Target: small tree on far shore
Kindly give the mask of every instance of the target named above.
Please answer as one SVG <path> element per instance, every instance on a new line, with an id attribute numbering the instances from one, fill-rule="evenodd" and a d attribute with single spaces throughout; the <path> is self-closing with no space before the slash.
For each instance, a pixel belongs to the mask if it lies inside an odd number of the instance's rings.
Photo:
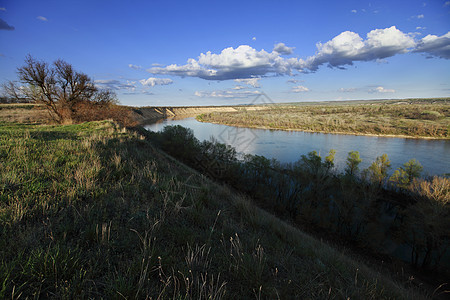
<path id="1" fill-rule="evenodd" d="M 60 59 L 56 60 L 53 64 L 38 60 L 29 55 L 25 58 L 25 65 L 17 69 L 20 86 L 16 83 L 11 81 L 3 85 L 3 88 L 9 96 L 18 99 L 27 99 L 31 102 L 42 104 L 45 106 L 52 120 L 58 123 L 69 123 L 73 121 L 87 121 L 82 118 L 93 115 L 93 112 L 98 112 L 97 115 L 106 108 L 117 103 L 115 94 L 111 91 L 98 89 L 94 84 L 93 80 L 85 74 L 78 72 L 73 69 L 72 65 Z M 91 112 L 86 115 L 86 111 Z"/>

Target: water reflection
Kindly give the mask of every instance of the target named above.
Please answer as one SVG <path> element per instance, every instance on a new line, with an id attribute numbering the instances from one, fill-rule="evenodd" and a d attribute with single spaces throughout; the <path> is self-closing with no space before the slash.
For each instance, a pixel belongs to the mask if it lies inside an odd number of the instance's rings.
<path id="1" fill-rule="evenodd" d="M 167 125 L 180 125 L 192 129 L 199 140 L 208 140 L 212 137 L 222 142 L 232 145 L 238 152 L 261 155 L 271 158 L 275 158 L 282 162 L 292 162 L 298 160 L 300 156 L 314 150 L 324 156 L 332 149 L 337 149 L 335 160 L 337 168 L 343 170 L 348 152 L 355 150 L 359 152 L 362 159 L 361 168 L 366 168 L 381 154 L 386 153 L 391 161 L 392 171 L 414 157 L 424 166 L 424 174 L 432 175 L 450 173 L 450 141 L 442 140 L 411 139 L 363 136 L 345 135 L 269 130 L 243 128 L 207 123 L 200 123 L 192 117 L 179 119 L 165 119 L 145 127 L 149 130 L 158 131 Z"/>

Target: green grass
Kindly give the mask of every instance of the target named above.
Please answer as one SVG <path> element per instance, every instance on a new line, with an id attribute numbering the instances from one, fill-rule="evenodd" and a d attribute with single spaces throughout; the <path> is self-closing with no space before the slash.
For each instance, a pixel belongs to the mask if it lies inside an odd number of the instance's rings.
<path id="1" fill-rule="evenodd" d="M 125 298 L 180 299 L 262 298 L 281 299 L 417 299 L 423 297 L 408 281 L 394 282 L 389 275 L 377 273 L 362 262 L 350 257 L 313 238 L 255 206 L 250 200 L 221 185 L 216 184 L 156 149 L 142 135 L 122 129 L 110 120 L 63 126 L 44 126 L 0 122 L 0 298 L 94 298 L 121 299 Z"/>
<path id="2" fill-rule="evenodd" d="M 345 104 L 335 104 L 331 103 L 310 105 L 278 105 L 268 106 L 264 109 L 251 111 L 243 109 L 237 112 L 215 112 L 201 115 L 196 118 L 201 121 L 218 123 L 235 126 L 288 130 L 298 130 L 316 132 L 337 133 L 379 135 L 389 135 L 415 137 L 421 137 L 448 139 L 450 126 L 450 106 L 448 101 L 441 100 L 435 103 L 431 101 L 412 101 L 410 105 L 401 100 L 399 104 L 391 101 L 385 102 L 374 102 L 367 104 L 346 102 Z"/>

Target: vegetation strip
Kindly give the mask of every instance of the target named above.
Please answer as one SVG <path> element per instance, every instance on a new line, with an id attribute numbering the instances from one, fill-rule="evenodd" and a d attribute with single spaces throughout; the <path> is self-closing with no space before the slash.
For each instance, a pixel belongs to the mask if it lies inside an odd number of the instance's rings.
<path id="1" fill-rule="evenodd" d="M 404 101 L 383 101 L 366 104 L 353 104 L 349 101 L 346 105 L 328 103 L 324 105 L 309 105 L 305 103 L 301 105 L 285 104 L 268 106 L 264 109 L 250 111 L 243 108 L 235 112 L 215 112 L 198 115 L 197 120 L 228 125 L 254 128 L 288 130 L 296 130 L 314 132 L 368 135 L 426 138 L 449 139 L 450 119 L 450 99 L 424 99 Z"/>

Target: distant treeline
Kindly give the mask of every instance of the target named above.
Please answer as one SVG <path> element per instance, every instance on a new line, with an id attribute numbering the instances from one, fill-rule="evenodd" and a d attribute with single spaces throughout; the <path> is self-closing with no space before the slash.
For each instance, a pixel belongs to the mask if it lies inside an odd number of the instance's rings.
<path id="1" fill-rule="evenodd" d="M 149 134 L 155 144 L 171 155 L 216 180 L 223 182 L 248 195 L 262 207 L 301 225 L 317 229 L 377 253 L 394 255 L 420 268 L 449 273 L 450 217 L 450 179 L 443 177 L 419 178 L 423 167 L 415 160 L 410 160 L 389 176 L 390 162 L 386 154 L 381 155 L 366 170 L 360 170 L 359 165 L 361 161 L 358 151 L 352 151 L 348 155 L 344 172 L 338 173 L 334 167 L 335 150 L 331 150 L 328 156 L 322 157 L 314 151 L 302 156 L 296 163 L 283 164 L 276 160 L 256 155 L 245 155 L 243 160 L 238 159 L 236 150 L 232 147 L 213 140 L 200 142 L 194 135 L 192 130 L 179 126 L 165 126 L 161 132 Z"/>
<path id="2" fill-rule="evenodd" d="M 0 104 L 20 103 L 32 103 L 34 102 L 26 98 L 22 98 L 4 97 L 0 97 Z"/>

